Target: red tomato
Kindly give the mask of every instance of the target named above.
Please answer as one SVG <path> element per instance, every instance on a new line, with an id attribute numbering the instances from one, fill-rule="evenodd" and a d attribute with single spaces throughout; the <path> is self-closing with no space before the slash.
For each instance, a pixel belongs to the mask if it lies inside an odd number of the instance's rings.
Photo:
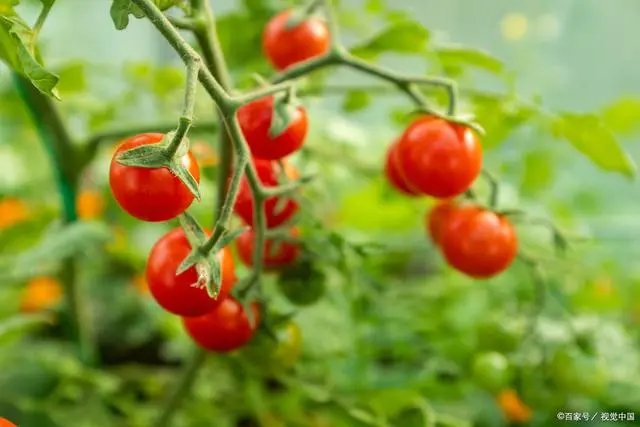
<path id="1" fill-rule="evenodd" d="M 17 427 L 16 425 L 4 418 L 0 417 L 0 427 Z"/>
<path id="2" fill-rule="evenodd" d="M 176 276 L 177 268 L 190 252 L 191 248 L 182 228 L 176 228 L 159 239 L 153 247 L 149 255 L 146 268 L 146 278 L 150 292 L 157 303 L 167 311 L 180 316 L 199 316 L 207 313 L 217 306 L 229 293 L 236 280 L 235 267 L 231 251 L 228 246 L 218 253 L 222 268 L 222 281 L 218 298 L 213 300 L 205 289 L 192 286 L 199 280 L 195 266 Z"/>
<path id="3" fill-rule="evenodd" d="M 268 239 L 265 242 L 265 247 L 263 259 L 263 268 L 266 270 L 274 270 L 286 265 L 290 265 L 296 260 L 300 253 L 300 249 L 296 244 L 287 241 L 283 241 L 277 244 L 276 248 L 272 247 L 277 243 L 272 240 Z M 250 267 L 253 265 L 253 253 L 255 245 L 255 231 L 252 229 L 239 236 L 236 240 L 236 246 L 239 258 L 242 263 Z M 297 228 L 292 228 L 289 232 L 291 237 L 296 238 L 300 235 Z"/>
<path id="4" fill-rule="evenodd" d="M 474 278 L 489 278 L 505 270 L 512 262 L 517 254 L 518 244 L 517 236 L 514 227 L 508 219 L 488 210 L 473 206 L 463 206 L 451 213 L 442 228 L 440 237 L 442 251 L 447 262 L 456 269 Z"/>
<path id="5" fill-rule="evenodd" d="M 268 59 L 276 69 L 282 70 L 292 65 L 326 53 L 330 47 L 330 40 L 328 28 L 324 22 L 316 18 L 308 18 L 295 27 L 287 28 L 287 21 L 291 15 L 291 11 L 283 11 L 272 18 L 267 24 L 263 33 L 263 49 Z"/>
<path id="6" fill-rule="evenodd" d="M 475 134 L 469 129 L 460 125 L 450 123 L 438 118 L 425 116 L 417 119 L 406 129 L 400 140 L 397 150 L 399 171 L 412 188 L 425 194 L 439 198 L 449 198 L 464 193 L 471 185 L 480 173 L 482 165 L 482 148 Z"/>
<path id="7" fill-rule="evenodd" d="M 308 129 L 308 123 L 306 111 L 301 105 L 297 107 L 292 121 L 284 132 L 274 138 L 269 135 L 273 114 L 274 97 L 266 97 L 244 105 L 238 111 L 237 115 L 244 136 L 251 150 L 252 155 L 257 158 L 269 160 L 279 160 L 295 152 L 303 145 Z"/>
<path id="8" fill-rule="evenodd" d="M 201 347 L 212 352 L 229 352 L 237 349 L 249 342 L 252 337 L 259 319 L 259 310 L 257 305 L 253 305 L 255 324 L 252 326 L 242 305 L 232 297 L 227 297 L 216 307 L 205 315 L 197 317 L 183 317 L 182 322 L 189 336 Z"/>
<path id="9" fill-rule="evenodd" d="M 398 168 L 398 163 L 397 148 L 399 143 L 399 139 L 390 145 L 387 151 L 385 160 L 384 171 L 386 177 L 391 186 L 397 190 L 407 195 L 412 196 L 421 195 L 418 191 L 410 187 L 409 183 L 404 179 Z"/>
<path id="10" fill-rule="evenodd" d="M 441 239 L 442 229 L 449 216 L 458 208 L 457 204 L 453 201 L 448 200 L 444 200 L 437 203 L 427 214 L 425 222 L 432 241 L 435 245 L 439 245 Z"/>
<path id="11" fill-rule="evenodd" d="M 194 197 L 185 185 L 167 168 L 149 168 L 125 166 L 117 162 L 116 158 L 119 153 L 139 146 L 157 143 L 161 141 L 164 135 L 159 133 L 148 133 L 135 136 L 122 142 L 116 150 L 111 161 L 109 177 L 110 187 L 115 198 L 121 207 L 132 216 L 145 221 L 154 222 L 166 221 L 176 217 L 185 211 L 193 201 Z M 182 157 L 182 163 L 198 183 L 200 179 L 200 173 L 197 163 L 193 155 L 190 151 Z"/>
<path id="12" fill-rule="evenodd" d="M 264 205 L 265 210 L 267 227 L 270 228 L 277 227 L 290 219 L 297 211 L 299 207 L 296 201 L 290 199 L 285 201 L 281 207 L 280 197 L 275 196 L 267 199 Z M 234 206 L 235 213 L 249 225 L 253 225 L 253 208 L 254 210 L 253 196 L 247 178 L 243 177 L 241 181 L 239 191 Z M 269 161 L 255 159 L 254 163 L 258 176 L 265 187 L 273 187 L 278 185 L 276 163 Z M 291 165 L 285 163 L 285 172 L 289 179 L 295 179 L 298 174 L 297 170 Z"/>

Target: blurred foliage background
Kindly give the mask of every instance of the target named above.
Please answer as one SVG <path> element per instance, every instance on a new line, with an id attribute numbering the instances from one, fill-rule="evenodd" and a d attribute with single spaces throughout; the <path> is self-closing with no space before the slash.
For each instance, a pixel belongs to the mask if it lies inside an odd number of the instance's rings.
<path id="1" fill-rule="evenodd" d="M 557 425 L 556 412 L 640 413 L 640 360 L 638 349 L 640 314 L 640 272 L 634 243 L 640 231 L 636 217 L 640 187 L 628 177 L 634 169 L 618 144 L 637 159 L 640 130 L 640 65 L 634 40 L 640 39 L 640 4 L 631 0 L 618 0 L 614 6 L 596 0 L 528 1 L 341 0 L 339 11 L 345 39 L 362 56 L 408 73 L 449 75 L 460 83 L 464 108 L 485 127 L 486 164 L 502 182 L 500 203 L 552 218 L 571 234 L 585 237 L 565 257 L 557 257 L 545 228 L 521 225 L 522 246 L 542 260 L 547 284 L 544 308 L 537 314 L 536 292 L 526 267 L 516 262 L 507 274 L 488 281 L 471 281 L 448 269 L 423 233 L 423 220 L 432 200 L 408 200 L 390 191 L 381 173 L 384 148 L 402 129 L 412 108 L 401 95 L 343 69 L 318 73 L 300 90 L 311 118 L 311 133 L 304 152 L 294 159 L 300 170 L 319 171 L 322 177 L 305 191 L 310 204 L 302 217 L 317 217 L 347 240 L 377 242 L 385 249 L 364 259 L 350 255 L 323 263 L 325 295 L 317 304 L 297 310 L 280 293 L 272 276 L 265 280 L 275 313 L 296 312 L 293 321 L 300 329 L 277 345 L 261 334 L 249 348 L 228 357 L 212 356 L 175 419 L 175 426 L 255 426 L 502 426 L 515 421 L 534 426 Z M 77 206 L 81 222 L 62 228 L 55 174 L 5 65 L 0 64 L 0 369 L 0 415 L 25 426 L 149 426 L 191 347 L 177 319 L 162 312 L 146 293 L 141 273 L 150 247 L 172 224 L 146 224 L 127 217 L 114 202 L 107 184 L 108 165 L 116 140 L 104 139 L 82 176 Z M 39 40 L 47 68 L 59 74 L 60 107 L 78 144 L 90 144 L 91 135 L 122 129 L 122 135 L 173 126 L 180 107 L 185 74 L 177 57 L 147 21 L 133 19 L 126 31 L 115 31 L 106 1 L 64 0 L 55 5 Z M 255 0 L 213 2 L 224 50 L 236 84 L 249 88 L 251 73 L 271 74 L 259 48 L 263 24 L 277 9 L 297 2 Z M 101 366 L 81 366 L 64 338 L 64 321 L 42 329 L 37 318 L 18 315 L 39 310 L 39 301 L 57 301 L 60 260 L 71 253 L 81 262 L 78 274 L 91 327 L 99 344 Z M 213 218 L 217 136 L 213 104 L 200 92 L 193 147 L 204 169 L 203 202 L 189 210 L 208 226 Z M 31 23 L 38 14 L 38 2 L 22 2 L 19 12 Z M 509 359 L 509 374 L 495 358 L 478 357 L 495 351 Z M 535 334 L 526 334 L 533 319 L 537 319 Z M 513 389 L 518 397 L 510 400 L 504 389 Z M 476 190 L 487 195 L 483 181 Z"/>

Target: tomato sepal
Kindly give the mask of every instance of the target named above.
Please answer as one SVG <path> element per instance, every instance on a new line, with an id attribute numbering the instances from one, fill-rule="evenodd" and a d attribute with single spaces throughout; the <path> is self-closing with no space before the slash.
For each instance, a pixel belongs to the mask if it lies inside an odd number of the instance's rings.
<path id="1" fill-rule="evenodd" d="M 181 161 L 182 157 L 189 151 L 189 140 L 184 137 L 173 155 L 169 150 L 169 146 L 174 136 L 175 132 L 170 132 L 164 136 L 162 140 L 158 143 L 142 145 L 122 152 L 116 157 L 116 161 L 125 166 L 147 168 L 153 169 L 166 167 L 183 183 L 194 197 L 199 201 L 201 200 L 201 194 L 198 183 Z"/>
<path id="2" fill-rule="evenodd" d="M 290 93 L 283 96 L 278 96 L 274 98 L 273 105 L 273 110 L 270 127 L 268 132 L 268 136 L 273 139 L 274 139 L 283 134 L 297 118 L 297 109 L 299 106 L 298 102 L 294 100 Z"/>

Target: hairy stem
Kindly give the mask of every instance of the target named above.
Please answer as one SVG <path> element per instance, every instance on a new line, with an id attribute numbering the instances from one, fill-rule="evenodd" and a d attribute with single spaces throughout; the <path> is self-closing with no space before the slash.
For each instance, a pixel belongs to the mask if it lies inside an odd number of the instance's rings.
<path id="1" fill-rule="evenodd" d="M 77 221 L 76 198 L 79 171 L 76 167 L 77 155 L 72 143 L 72 139 L 67 130 L 57 108 L 51 99 L 39 91 L 25 78 L 17 74 L 13 74 L 15 86 L 28 109 L 37 127 L 38 133 L 50 156 L 55 174 L 62 203 L 64 222 L 68 224 Z M 93 364 L 96 360 L 96 352 L 90 330 L 90 323 L 84 311 L 85 305 L 76 280 L 76 264 L 73 258 L 64 259 L 61 275 L 67 307 L 68 323 L 72 340 L 77 343 L 80 360 L 86 364 Z"/>

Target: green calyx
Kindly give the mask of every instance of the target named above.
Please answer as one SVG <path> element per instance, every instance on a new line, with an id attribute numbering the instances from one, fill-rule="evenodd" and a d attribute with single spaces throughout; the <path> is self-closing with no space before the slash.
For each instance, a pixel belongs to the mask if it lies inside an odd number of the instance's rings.
<path id="1" fill-rule="evenodd" d="M 298 113 L 297 110 L 300 105 L 295 95 L 294 85 L 293 87 L 292 85 L 286 93 L 274 96 L 273 109 L 271 123 L 268 133 L 270 138 L 275 139 L 287 130 L 288 127 L 293 123 L 296 118 Z"/>
<path id="2" fill-rule="evenodd" d="M 208 295 L 213 299 L 218 298 L 223 278 L 221 262 L 217 255 L 219 251 L 229 244 L 248 229 L 247 227 L 228 232 L 224 229 L 217 230 L 209 239 L 206 234 L 195 218 L 186 212 L 179 217 L 181 225 L 192 248 L 192 250 L 189 254 L 181 263 L 176 271 L 176 275 L 182 274 L 190 268 L 194 267 L 198 274 L 198 281 L 193 286 L 206 288 Z"/>
<path id="3" fill-rule="evenodd" d="M 189 151 L 189 140 L 185 137 L 181 138 L 174 132 L 169 132 L 159 143 L 140 146 L 123 152 L 117 156 L 116 161 L 124 166 L 147 168 L 168 168 L 189 190 L 198 201 L 202 200 L 198 182 L 195 179 L 182 163 L 182 157 Z"/>

